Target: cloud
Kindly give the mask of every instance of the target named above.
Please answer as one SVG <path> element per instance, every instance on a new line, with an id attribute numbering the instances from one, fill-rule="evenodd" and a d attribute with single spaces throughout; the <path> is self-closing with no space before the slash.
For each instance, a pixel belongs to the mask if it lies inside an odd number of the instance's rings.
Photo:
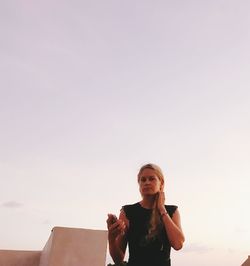
<path id="1" fill-rule="evenodd" d="M 192 243 L 186 246 L 184 246 L 183 251 L 186 252 L 193 252 L 201 254 L 202 253 L 207 253 L 212 251 L 214 249 L 210 247 L 200 243 Z"/>
<path id="2" fill-rule="evenodd" d="M 9 201 L 2 203 L 1 206 L 7 208 L 20 208 L 23 204 L 20 203 L 15 201 Z"/>

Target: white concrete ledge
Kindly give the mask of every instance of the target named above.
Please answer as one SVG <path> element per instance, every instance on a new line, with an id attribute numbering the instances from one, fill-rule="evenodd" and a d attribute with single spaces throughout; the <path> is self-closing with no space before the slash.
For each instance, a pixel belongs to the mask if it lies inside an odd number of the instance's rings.
<path id="1" fill-rule="evenodd" d="M 0 250 L 0 266 L 39 266 L 40 257 L 41 255 L 41 251 L 31 251 L 11 250 Z"/>
<path id="2" fill-rule="evenodd" d="M 42 252 L 41 258 L 39 266 L 104 266 L 106 259 L 107 237 L 107 231 L 101 230 L 80 229 L 76 228 L 54 227 L 52 231 L 49 239 Z"/>
<path id="3" fill-rule="evenodd" d="M 43 250 L 39 251 L 0 250 L 0 266 L 105 266 L 106 261 L 107 239 L 107 230 L 96 230 L 76 228 L 58 227 L 54 227 L 51 232 L 50 236 Z"/>

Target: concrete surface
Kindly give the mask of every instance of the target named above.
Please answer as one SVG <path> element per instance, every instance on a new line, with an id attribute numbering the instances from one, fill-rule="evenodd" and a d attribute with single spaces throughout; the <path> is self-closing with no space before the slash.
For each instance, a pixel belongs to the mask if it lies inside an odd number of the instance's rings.
<path id="1" fill-rule="evenodd" d="M 39 266 L 41 251 L 31 251 L 11 250 L 0 250 L 0 266 Z"/>
<path id="2" fill-rule="evenodd" d="M 107 230 L 96 230 L 76 228 L 58 227 L 54 227 L 51 232 L 50 236 L 43 250 L 41 251 L 32 251 L 10 250 L 0 250 L 0 266 L 105 266 L 106 261 L 107 241 Z"/>
<path id="3" fill-rule="evenodd" d="M 40 264 L 39 266 L 104 266 L 106 261 L 107 239 L 107 231 L 102 230 L 98 230 L 82 229 L 74 228 L 54 227 L 49 239 L 46 244 L 42 252 Z"/>

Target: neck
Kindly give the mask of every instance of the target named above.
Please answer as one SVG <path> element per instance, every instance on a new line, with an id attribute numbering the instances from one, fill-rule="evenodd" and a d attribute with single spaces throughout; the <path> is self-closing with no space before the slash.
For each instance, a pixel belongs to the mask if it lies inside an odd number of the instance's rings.
<path id="1" fill-rule="evenodd" d="M 148 209 L 153 209 L 154 207 L 155 199 L 155 195 L 152 195 L 148 196 L 143 196 L 142 200 L 140 202 L 141 206 Z"/>

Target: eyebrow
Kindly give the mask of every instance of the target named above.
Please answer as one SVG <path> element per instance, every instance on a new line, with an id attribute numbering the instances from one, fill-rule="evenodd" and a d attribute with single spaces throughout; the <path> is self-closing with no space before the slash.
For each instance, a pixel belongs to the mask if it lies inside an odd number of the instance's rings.
<path id="1" fill-rule="evenodd" d="M 155 178 L 155 176 L 153 175 L 149 175 L 151 176 L 141 176 L 140 179 L 143 178 Z"/>

